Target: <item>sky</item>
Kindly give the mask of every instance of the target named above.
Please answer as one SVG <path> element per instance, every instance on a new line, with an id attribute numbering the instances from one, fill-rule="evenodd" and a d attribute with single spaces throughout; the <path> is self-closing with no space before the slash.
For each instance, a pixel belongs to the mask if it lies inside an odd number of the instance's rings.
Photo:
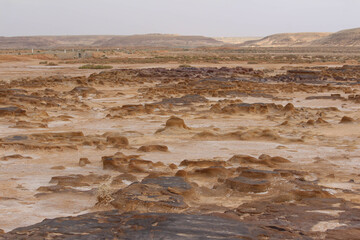
<path id="1" fill-rule="evenodd" d="M 276 33 L 291 32 L 334 32 L 344 29 L 360 27 L 360 0 L 0 0 L 0 36 L 56 35 L 125 35 L 155 33 L 163 33 L 187 35 L 200 35 L 214 37 L 229 37 L 264 36 Z"/>

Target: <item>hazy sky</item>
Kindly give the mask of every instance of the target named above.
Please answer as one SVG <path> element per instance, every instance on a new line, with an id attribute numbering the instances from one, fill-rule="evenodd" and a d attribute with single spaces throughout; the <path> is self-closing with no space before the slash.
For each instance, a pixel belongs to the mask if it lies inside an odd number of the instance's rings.
<path id="1" fill-rule="evenodd" d="M 124 35 L 150 33 L 172 33 L 186 35 L 226 36 L 263 36 L 275 33 L 288 32 L 313 32 L 317 31 L 332 32 L 344 29 L 360 27 L 360 0 L 0 0 L 0 36 L 49 35 L 73 35 L 96 34 Z"/>

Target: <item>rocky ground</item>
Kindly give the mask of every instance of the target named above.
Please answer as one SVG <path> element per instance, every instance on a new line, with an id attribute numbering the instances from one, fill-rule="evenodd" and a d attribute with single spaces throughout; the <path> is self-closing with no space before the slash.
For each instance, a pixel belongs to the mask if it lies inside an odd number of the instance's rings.
<path id="1" fill-rule="evenodd" d="M 357 239 L 360 234 L 360 177 L 359 172 L 360 152 L 358 148 L 360 127 L 359 94 L 360 66 L 328 67 L 290 71 L 268 75 L 266 71 L 240 67 L 227 67 L 118 69 L 94 73 L 87 77 L 58 75 L 50 77 L 23 78 L 18 80 L 0 82 L 0 230 L 0 239 L 206 239 Z"/>

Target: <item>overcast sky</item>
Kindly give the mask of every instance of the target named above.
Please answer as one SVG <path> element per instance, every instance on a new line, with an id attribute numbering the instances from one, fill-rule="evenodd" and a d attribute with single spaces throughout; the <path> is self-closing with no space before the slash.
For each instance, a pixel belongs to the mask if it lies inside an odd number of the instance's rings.
<path id="1" fill-rule="evenodd" d="M 333 32 L 344 29 L 360 27 L 360 0 L 0 0 L 0 36 L 51 35 L 83 35 L 98 34 L 121 35 L 152 33 L 169 33 L 187 35 L 226 36 L 263 36 L 275 33 L 288 32 Z"/>

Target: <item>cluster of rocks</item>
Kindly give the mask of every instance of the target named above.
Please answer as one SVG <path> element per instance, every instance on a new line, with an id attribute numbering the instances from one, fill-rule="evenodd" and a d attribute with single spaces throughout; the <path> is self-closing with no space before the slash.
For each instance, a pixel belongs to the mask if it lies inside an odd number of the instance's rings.
<path id="1" fill-rule="evenodd" d="M 94 238 L 143 238 L 200 239 L 204 238 L 231 239 L 243 238 L 252 239 L 310 239 L 315 238 L 338 239 L 341 235 L 350 238 L 355 237 L 359 230 L 356 215 L 359 211 L 360 205 L 337 198 L 327 189 L 318 185 L 316 181 L 306 180 L 310 173 L 294 170 L 288 170 L 292 165 L 291 161 L 281 157 L 272 157 L 264 154 L 257 158 L 246 155 L 235 155 L 227 161 L 201 160 L 184 160 L 179 165 L 171 164 L 167 166 L 140 159 L 136 156 L 128 156 L 118 153 L 113 156 L 102 157 L 104 169 L 117 171 L 122 173 L 111 181 L 112 190 L 108 196 L 98 196 L 98 207 L 107 205 L 116 210 L 91 213 L 74 217 L 69 217 L 46 220 L 35 225 L 16 229 L 8 233 L 0 235 L 0 239 L 36 239 L 40 237 L 51 238 L 70 238 L 85 239 L 90 236 Z M 110 176 L 90 174 L 86 176 L 82 175 L 58 176 L 51 179 L 50 183 L 57 185 L 38 188 L 43 193 L 76 190 L 72 187 L 96 186 Z M 335 229 L 331 228 L 322 230 L 322 220 L 342 227 Z M 238 201 L 238 206 L 232 207 Z M 337 214 L 327 214 L 332 211 Z"/>
<path id="2" fill-rule="evenodd" d="M 54 132 L 38 133 L 23 135 L 12 135 L 0 138 L 0 147 L 7 148 L 11 147 L 12 148 L 31 150 L 37 149 L 44 150 L 77 150 L 79 146 L 95 146 L 100 149 L 108 147 L 121 148 L 125 148 L 129 145 L 129 141 L 126 137 L 122 136 L 118 133 L 111 132 L 107 132 L 101 135 L 89 135 L 85 136 L 80 130 L 76 132 Z"/>
<path id="3" fill-rule="evenodd" d="M 278 75 L 272 79 L 276 81 L 287 82 L 319 83 L 326 80 L 341 81 L 356 81 L 356 82 L 360 81 L 360 65 L 345 65 L 341 67 L 322 67 L 318 69 L 298 69 L 288 70 L 286 74 Z"/>
<path id="4" fill-rule="evenodd" d="M 65 151 L 78 150 L 84 147 L 99 151 L 101 155 L 95 164 L 86 157 L 76 158 L 82 174 L 60 174 L 52 177 L 48 186 L 38 187 L 36 197 L 62 193 L 83 194 L 96 198 L 97 202 L 92 210 L 99 212 L 44 221 L 29 227 L 19 228 L 5 234 L 0 232 L 0 239 L 74 238 L 79 239 L 97 238 L 116 239 L 205 239 L 303 239 L 322 238 L 327 239 L 356 238 L 359 233 L 358 221 L 359 205 L 337 197 L 335 193 L 350 194 L 351 190 L 323 187 L 311 172 L 302 171 L 300 167 L 287 158 L 263 154 L 257 157 L 237 154 L 227 160 L 211 159 L 184 160 L 178 164 L 146 160 L 147 153 L 168 155 L 174 149 L 158 142 L 141 139 L 137 144 L 131 143 L 131 138 L 117 132 L 104 132 L 91 134 L 78 130 L 58 132 L 51 130 L 50 124 L 54 121 L 70 122 L 73 116 L 53 114 L 64 110 L 77 113 L 90 113 L 105 119 L 103 125 L 116 118 L 140 118 L 146 115 L 192 112 L 192 107 L 202 107 L 203 119 L 218 114 L 225 119 L 232 115 L 243 116 L 251 114 L 273 122 L 272 127 L 240 127 L 227 132 L 221 132 L 212 126 L 206 130 L 189 127 L 182 118 L 173 116 L 167 120 L 164 127 L 153 132 L 156 139 L 164 139 L 167 135 L 175 139 L 182 134 L 186 135 L 186 141 L 256 141 L 278 143 L 302 143 L 306 141 L 292 129 L 286 129 L 291 123 L 302 121 L 297 127 L 308 128 L 330 123 L 323 120 L 327 113 L 339 111 L 335 107 L 314 109 L 296 107 L 290 103 L 284 105 L 268 102 L 279 93 L 290 94 L 296 92 L 311 94 L 333 91 L 350 94 L 347 99 L 339 94 L 306 97 L 307 101 L 323 99 L 360 101 L 360 97 L 347 87 L 341 86 L 295 84 L 296 81 L 317 81 L 326 77 L 340 80 L 352 74 L 356 80 L 358 68 L 345 66 L 341 68 L 328 68 L 318 71 L 291 70 L 282 76 L 273 77 L 277 81 L 289 81 L 289 83 L 266 84 L 260 80 L 264 77 L 264 72 L 248 68 L 185 68 L 121 69 L 92 74 L 88 77 L 55 77 L 17 80 L 10 83 L 0 82 L 0 117 L 16 128 L 41 128 L 41 131 L 0 136 L 0 149 L 16 151 L 22 150 Z M 110 91 L 110 99 L 122 94 L 108 87 L 125 86 L 131 88 L 142 102 L 136 101 L 132 104 L 112 105 L 107 102 L 86 101 L 102 97 Z M 266 98 L 267 103 L 245 103 L 238 99 L 210 100 L 214 98 L 225 98 L 230 97 L 257 97 Z M 8 163 L 17 159 L 33 159 L 19 154 L 3 155 L 0 160 Z M 357 121 L 353 117 L 336 115 L 343 127 L 350 126 Z M 64 170 L 65 166 L 54 166 L 52 170 Z M 85 173 L 88 168 L 97 172 Z M 285 122 L 279 125 L 278 118 Z M 114 151 L 104 153 L 104 149 Z M 105 183 L 107 188 L 101 191 Z"/>

